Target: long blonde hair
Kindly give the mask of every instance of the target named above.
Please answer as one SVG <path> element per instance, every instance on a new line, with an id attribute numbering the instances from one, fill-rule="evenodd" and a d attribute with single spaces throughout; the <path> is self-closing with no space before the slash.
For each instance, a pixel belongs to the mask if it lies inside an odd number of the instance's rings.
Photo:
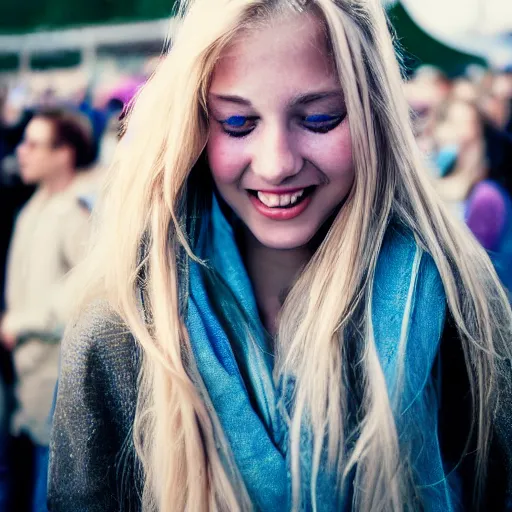
<path id="1" fill-rule="evenodd" d="M 180 10 L 181 23 L 170 50 L 138 97 L 129 116 L 128 128 L 114 162 L 99 213 L 97 240 L 82 272 L 87 284 L 81 304 L 99 295 L 106 298 L 126 323 L 141 348 L 142 359 L 133 442 L 144 471 L 143 507 L 145 511 L 208 510 L 252 510 L 252 505 L 197 372 L 184 321 L 187 281 L 186 264 L 193 256 L 189 222 L 202 213 L 191 201 L 196 187 L 190 177 L 202 156 L 208 135 L 206 96 L 214 66 L 225 47 L 246 30 L 256 29 L 277 14 L 304 15 L 301 11 L 310 11 L 322 21 L 345 96 L 353 144 L 356 177 L 352 191 L 322 243 L 288 295 L 280 315 L 275 370 L 276 380 L 291 373 L 297 380 L 290 431 L 294 508 L 300 505 L 299 439 L 304 418 L 310 418 L 314 442 L 312 493 L 324 445 L 341 484 L 352 467 L 356 472 L 354 503 L 361 511 L 415 508 L 404 453 L 400 448 L 395 423 L 371 328 L 371 300 L 376 261 L 390 218 L 396 218 L 413 232 L 420 247 L 431 255 L 443 280 L 449 311 L 458 329 L 471 384 L 477 442 L 477 481 L 483 484 L 496 394 L 496 359 L 507 353 L 512 317 L 506 296 L 486 255 L 462 224 L 452 219 L 432 190 L 414 139 L 393 46 L 380 0 L 189 0 Z M 347 367 L 346 327 L 357 325 L 362 383 L 362 400 L 357 440 L 349 453 L 346 441 L 347 386 L 344 372 Z M 141 314 L 140 295 L 142 289 L 145 314 Z"/>

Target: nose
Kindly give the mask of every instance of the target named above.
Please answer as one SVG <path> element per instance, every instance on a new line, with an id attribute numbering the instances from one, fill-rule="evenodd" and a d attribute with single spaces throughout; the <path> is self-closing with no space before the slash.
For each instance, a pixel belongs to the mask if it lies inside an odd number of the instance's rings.
<path id="1" fill-rule="evenodd" d="M 277 186 L 299 173 L 303 165 L 303 160 L 297 148 L 292 134 L 285 127 L 275 126 L 260 131 L 259 137 L 255 145 L 251 165 L 252 172 L 260 177 L 266 182 L 271 185 Z"/>

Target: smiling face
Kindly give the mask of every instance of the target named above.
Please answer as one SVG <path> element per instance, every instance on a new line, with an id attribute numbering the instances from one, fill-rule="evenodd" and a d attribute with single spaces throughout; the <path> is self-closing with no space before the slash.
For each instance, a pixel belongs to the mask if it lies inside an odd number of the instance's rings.
<path id="1" fill-rule="evenodd" d="M 292 249 L 306 245 L 347 196 L 354 180 L 350 132 L 343 95 L 335 69 L 327 51 L 327 43 L 321 23 L 312 14 L 294 14 L 274 21 L 267 27 L 246 33 L 225 51 L 215 69 L 208 97 L 210 129 L 207 151 L 209 165 L 219 193 L 257 239 L 265 246 L 278 249 Z"/>

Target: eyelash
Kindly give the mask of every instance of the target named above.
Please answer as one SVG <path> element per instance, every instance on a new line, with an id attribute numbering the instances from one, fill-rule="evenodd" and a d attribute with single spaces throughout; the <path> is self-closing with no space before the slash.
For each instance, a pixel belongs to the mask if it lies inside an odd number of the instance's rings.
<path id="1" fill-rule="evenodd" d="M 301 121 L 304 128 L 314 133 L 325 134 L 337 127 L 344 119 L 346 115 L 338 115 L 334 116 L 328 115 L 310 115 L 312 116 L 302 117 Z M 224 120 L 219 121 L 224 132 L 229 136 L 236 138 L 242 138 L 250 134 L 254 130 L 255 126 L 242 131 L 230 130 L 227 127 L 230 120 L 233 122 L 233 120 L 243 121 L 242 125 L 250 121 L 256 121 L 258 117 L 252 116 L 232 116 Z M 312 122 L 311 118 L 318 118 Z M 310 118 L 309 122 L 305 121 Z"/>

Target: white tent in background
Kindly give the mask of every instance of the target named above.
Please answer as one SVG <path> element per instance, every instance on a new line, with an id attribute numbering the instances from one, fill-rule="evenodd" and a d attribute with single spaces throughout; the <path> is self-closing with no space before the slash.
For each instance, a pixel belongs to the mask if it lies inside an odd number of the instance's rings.
<path id="1" fill-rule="evenodd" d="M 512 64 L 512 0 L 401 0 L 402 4 L 414 22 L 433 37 L 447 46 L 485 58 L 490 64 L 499 67 Z M 383 0 L 388 4 L 397 3 L 393 0 Z"/>

